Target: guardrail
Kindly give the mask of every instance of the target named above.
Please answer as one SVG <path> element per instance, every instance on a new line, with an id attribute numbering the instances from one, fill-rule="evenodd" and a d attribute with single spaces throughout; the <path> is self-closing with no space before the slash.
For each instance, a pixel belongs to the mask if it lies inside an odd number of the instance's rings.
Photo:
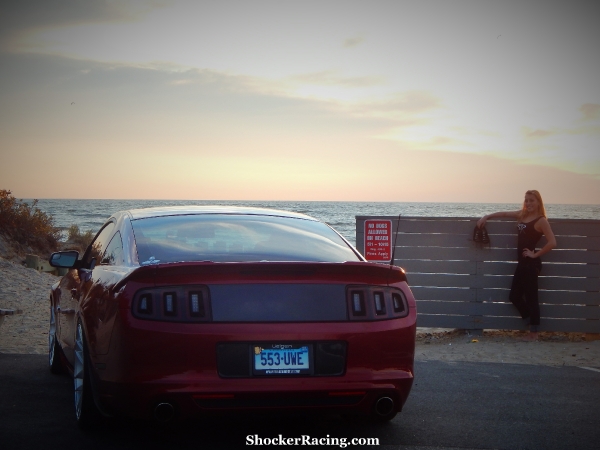
<path id="1" fill-rule="evenodd" d="M 526 329 L 524 322 L 508 299 L 512 276 L 516 267 L 516 224 L 514 220 L 501 219 L 488 221 L 486 226 L 491 242 L 489 247 L 479 248 L 472 240 L 472 233 L 478 218 L 422 217 L 356 216 L 356 248 L 364 254 L 364 222 L 368 219 L 383 219 L 392 221 L 394 249 L 394 264 L 406 269 L 409 283 L 417 301 L 417 326 L 422 327 L 459 328 L 480 332 L 484 329 Z M 539 295 L 541 319 L 540 331 L 600 333 L 600 220 L 549 219 L 557 239 L 558 247 L 542 257 L 543 266 L 539 281 Z M 546 242 L 543 237 L 539 244 L 540 249 Z"/>

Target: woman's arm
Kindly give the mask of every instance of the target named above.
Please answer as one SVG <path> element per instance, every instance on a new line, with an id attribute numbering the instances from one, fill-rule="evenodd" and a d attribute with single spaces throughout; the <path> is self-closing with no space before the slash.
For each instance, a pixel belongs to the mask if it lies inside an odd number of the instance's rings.
<path id="1" fill-rule="evenodd" d="M 545 217 L 542 217 L 535 225 L 536 230 L 539 224 L 540 231 L 543 233 L 547 240 L 546 244 L 543 248 L 536 252 L 526 249 L 523 252 L 523 256 L 531 258 L 538 258 L 543 255 L 556 248 L 557 244 L 555 236 L 551 228 L 549 223 Z"/>
<path id="2" fill-rule="evenodd" d="M 487 220 L 491 219 L 492 218 L 500 217 L 517 218 L 519 215 L 521 211 L 520 210 L 518 211 L 508 211 L 496 212 L 485 216 L 478 220 L 477 225 L 480 228 L 486 224 Z"/>

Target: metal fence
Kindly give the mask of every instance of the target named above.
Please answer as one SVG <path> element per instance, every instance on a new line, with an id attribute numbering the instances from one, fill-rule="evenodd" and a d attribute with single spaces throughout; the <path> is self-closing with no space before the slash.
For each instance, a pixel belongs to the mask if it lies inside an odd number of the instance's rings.
<path id="1" fill-rule="evenodd" d="M 364 254 L 364 222 L 368 219 L 390 219 L 395 236 L 394 263 L 406 269 L 409 284 L 417 301 L 418 327 L 460 328 L 472 330 L 491 329 L 525 329 L 526 325 L 508 299 L 512 276 L 516 267 L 516 224 L 514 220 L 489 220 L 486 225 L 491 241 L 490 245 L 480 248 L 471 240 L 477 218 L 417 217 L 362 216 L 356 216 L 356 248 Z M 600 333 L 600 221 L 590 220 L 551 219 L 550 223 L 557 239 L 558 247 L 542 257 L 543 266 L 539 281 L 539 295 L 541 318 L 540 331 L 555 331 Z M 546 242 L 543 237 L 539 244 L 540 249 Z"/>

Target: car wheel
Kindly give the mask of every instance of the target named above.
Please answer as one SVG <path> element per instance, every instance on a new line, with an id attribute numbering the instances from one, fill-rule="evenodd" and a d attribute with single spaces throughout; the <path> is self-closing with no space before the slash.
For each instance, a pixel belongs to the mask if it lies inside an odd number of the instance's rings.
<path id="1" fill-rule="evenodd" d="M 56 335 L 56 317 L 54 309 L 51 304 L 50 313 L 50 322 L 48 336 L 48 348 L 49 366 L 51 373 L 56 374 L 63 373 L 62 366 L 60 359 L 60 351 L 57 340 Z"/>
<path id="2" fill-rule="evenodd" d="M 96 423 L 100 416 L 99 412 L 94 404 L 92 388 L 90 383 L 89 362 L 88 352 L 83 329 L 81 322 L 78 322 L 76 331 L 75 346 L 74 352 L 75 354 L 73 369 L 75 411 L 77 423 L 80 428 L 86 428 Z"/>

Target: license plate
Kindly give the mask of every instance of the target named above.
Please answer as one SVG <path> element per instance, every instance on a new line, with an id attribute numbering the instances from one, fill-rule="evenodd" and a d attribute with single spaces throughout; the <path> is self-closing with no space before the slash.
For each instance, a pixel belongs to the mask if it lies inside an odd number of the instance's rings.
<path id="1" fill-rule="evenodd" d="M 259 375 L 288 375 L 309 374 L 312 372 L 311 367 L 311 346 L 302 344 L 257 344 L 253 346 L 254 360 L 253 358 L 254 374 Z"/>

